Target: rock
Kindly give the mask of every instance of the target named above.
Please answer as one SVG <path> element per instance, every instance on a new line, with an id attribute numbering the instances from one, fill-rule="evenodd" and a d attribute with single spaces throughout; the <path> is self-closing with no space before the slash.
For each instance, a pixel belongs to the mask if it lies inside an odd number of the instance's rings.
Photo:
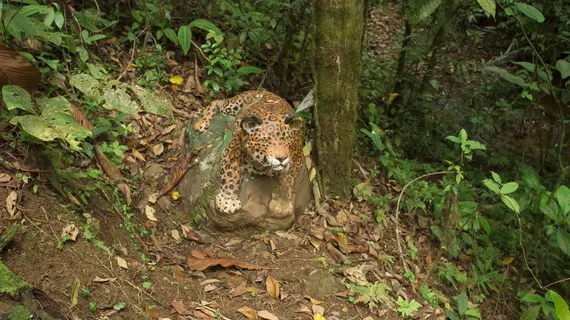
<path id="1" fill-rule="evenodd" d="M 155 163 L 151 163 L 145 170 L 143 174 L 145 181 L 151 185 L 156 185 L 159 179 L 164 176 L 165 170 L 159 164 Z"/>
<path id="2" fill-rule="evenodd" d="M 269 204 L 272 199 L 272 192 L 277 182 L 277 177 L 253 176 L 244 172 L 239 196 L 242 203 L 242 209 L 233 214 L 220 213 L 215 209 L 214 198 L 220 187 L 220 167 L 223 149 L 231 142 L 233 118 L 217 114 L 212 120 L 209 130 L 201 134 L 195 133 L 190 120 L 187 128 L 188 140 L 188 150 L 200 150 L 194 161 L 198 163 L 191 168 L 178 185 L 178 189 L 182 197 L 182 207 L 183 213 L 188 214 L 193 221 L 198 221 L 205 217 L 208 223 L 221 230 L 230 231 L 245 227 L 252 227 L 271 231 L 288 229 L 293 223 L 296 217 L 303 212 L 312 199 L 312 195 L 306 168 L 299 171 L 294 188 L 293 207 L 293 213 L 284 213 L 280 206 L 289 206 L 288 200 L 274 201 L 271 209 Z"/>
<path id="3" fill-rule="evenodd" d="M 339 292 L 345 291 L 346 289 L 345 285 L 340 280 L 327 270 L 320 270 L 307 277 L 304 287 L 304 293 L 315 299 L 321 300 L 328 296 L 332 295 Z"/>

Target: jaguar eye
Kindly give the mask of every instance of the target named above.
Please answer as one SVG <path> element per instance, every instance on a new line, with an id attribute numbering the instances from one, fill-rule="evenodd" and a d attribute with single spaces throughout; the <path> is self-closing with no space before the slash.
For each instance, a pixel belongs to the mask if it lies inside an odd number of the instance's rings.
<path id="1" fill-rule="evenodd" d="M 264 144 L 266 144 L 268 141 L 265 139 L 261 139 L 260 138 L 259 143 Z"/>
<path id="2" fill-rule="evenodd" d="M 288 141 L 292 138 L 290 137 L 283 137 L 284 142 L 285 141 Z"/>

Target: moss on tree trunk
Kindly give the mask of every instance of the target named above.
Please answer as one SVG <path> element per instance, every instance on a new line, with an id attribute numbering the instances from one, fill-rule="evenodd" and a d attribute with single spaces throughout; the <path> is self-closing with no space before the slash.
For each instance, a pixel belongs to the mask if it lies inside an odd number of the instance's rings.
<path id="1" fill-rule="evenodd" d="M 325 193 L 334 196 L 345 198 L 350 195 L 352 159 L 356 135 L 356 126 L 358 102 L 358 93 L 360 81 L 361 51 L 361 42 L 363 31 L 364 9 L 364 0 L 315 0 L 315 61 L 314 66 L 315 88 L 314 92 L 315 104 L 316 142 L 318 162 Z"/>

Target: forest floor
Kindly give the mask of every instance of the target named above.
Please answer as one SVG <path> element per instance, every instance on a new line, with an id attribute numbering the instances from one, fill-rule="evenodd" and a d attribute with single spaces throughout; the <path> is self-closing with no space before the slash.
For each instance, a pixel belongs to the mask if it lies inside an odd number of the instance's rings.
<path id="1" fill-rule="evenodd" d="M 33 286 L 37 305 L 55 319 L 315 319 L 341 320 L 362 319 L 402 319 L 406 308 L 398 304 L 398 297 L 423 301 L 418 288 L 413 288 L 405 277 L 396 240 L 394 208 L 387 210 L 383 223 L 377 223 L 373 205 L 354 201 L 341 205 L 329 200 L 318 210 L 310 209 L 298 218 L 291 230 L 275 233 L 246 230 L 224 233 L 208 229 L 192 230 L 172 213 L 179 203 L 168 194 L 157 201 L 155 216 L 157 221 L 150 221 L 144 211 L 146 203 L 133 202 L 132 217 L 127 217 L 114 208 L 107 194 L 81 208 L 56 193 L 48 183 L 9 184 L 17 180 L 10 171 L 0 171 L 11 178 L 0 189 L 0 199 L 7 199 L 14 190 L 18 195 L 16 214 L 11 215 L 4 207 L 0 213 L 0 235 L 21 220 L 22 230 L 1 253 L 2 262 L 20 278 Z M 184 136 L 185 121 L 193 114 L 186 106 L 188 99 L 174 97 L 179 116 L 174 126 L 145 122 L 144 117 L 134 120 L 139 129 L 157 133 L 140 154 L 130 153 L 132 166 L 138 165 L 143 177 L 153 176 L 152 170 L 171 170 L 176 157 L 180 157 L 179 136 Z M 437 243 L 431 241 L 428 220 L 403 212 L 400 216 L 400 233 L 414 238 L 415 256 L 409 263 L 419 283 L 424 281 L 445 294 L 449 289 L 430 274 L 430 267 L 437 252 Z M 372 10 L 368 30 L 371 34 L 369 48 L 378 54 L 396 58 L 396 40 L 401 38 L 403 23 L 394 5 L 390 11 L 377 7 Z M 485 319 L 510 319 L 507 303 L 489 299 L 480 307 Z M 422 319 L 445 319 L 445 312 L 425 302 L 409 318 Z M 5 296 L 0 296 L 0 318 L 20 302 Z M 25 158 L 11 155 L 13 151 L 6 144 L 0 151 L 5 161 L 24 164 Z M 381 188 L 386 193 L 398 194 L 402 189 L 395 182 L 386 180 Z M 366 180 L 368 166 L 364 160 L 354 173 Z M 158 187 L 144 184 L 149 180 L 131 181 L 138 189 Z M 241 267 L 220 267 L 217 258 Z"/>

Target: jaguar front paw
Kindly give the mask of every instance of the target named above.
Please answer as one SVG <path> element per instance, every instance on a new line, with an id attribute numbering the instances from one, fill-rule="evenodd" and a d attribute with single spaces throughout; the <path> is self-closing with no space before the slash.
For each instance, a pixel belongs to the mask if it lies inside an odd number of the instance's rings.
<path id="1" fill-rule="evenodd" d="M 242 208 L 242 204 L 237 194 L 229 194 L 222 191 L 216 195 L 215 201 L 217 210 L 223 213 L 232 214 Z"/>
<path id="2" fill-rule="evenodd" d="M 274 198 L 270 201 L 269 205 L 269 209 L 272 214 L 278 216 L 288 216 L 293 215 L 293 210 L 294 212 L 292 201 L 284 199 L 278 198 Z"/>

